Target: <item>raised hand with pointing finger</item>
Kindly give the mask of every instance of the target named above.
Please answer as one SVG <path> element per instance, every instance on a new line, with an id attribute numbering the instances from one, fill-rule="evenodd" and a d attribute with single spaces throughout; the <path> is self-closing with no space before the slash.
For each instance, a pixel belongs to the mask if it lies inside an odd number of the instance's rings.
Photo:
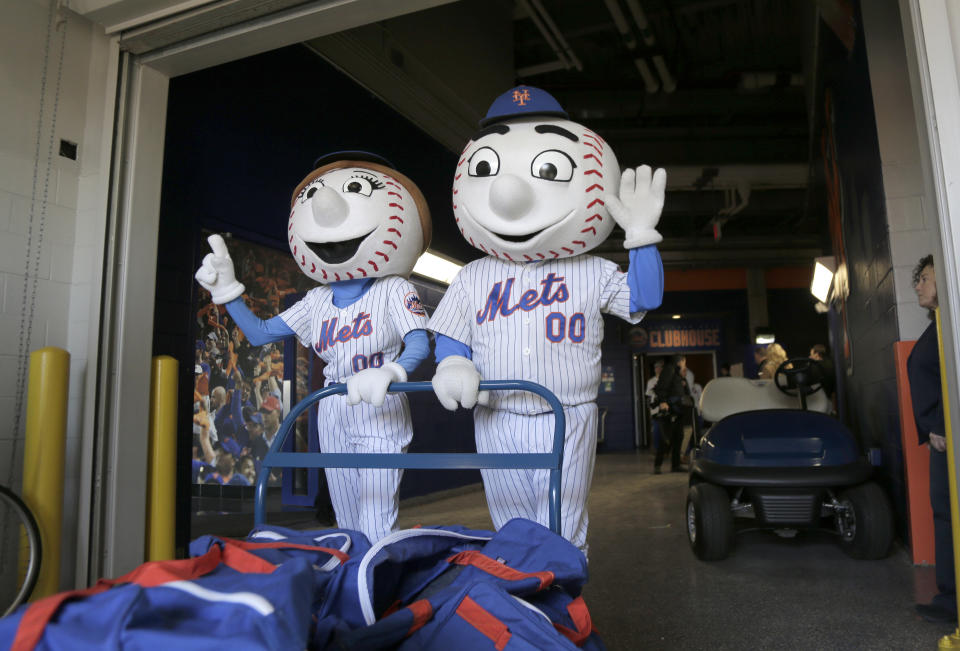
<path id="1" fill-rule="evenodd" d="M 227 303 L 241 296 L 245 290 L 245 286 L 236 279 L 234 266 L 225 242 L 222 236 L 217 234 L 207 237 L 212 251 L 205 256 L 200 267 L 195 274 L 196 281 L 211 293 L 212 302 L 219 305 Z"/>

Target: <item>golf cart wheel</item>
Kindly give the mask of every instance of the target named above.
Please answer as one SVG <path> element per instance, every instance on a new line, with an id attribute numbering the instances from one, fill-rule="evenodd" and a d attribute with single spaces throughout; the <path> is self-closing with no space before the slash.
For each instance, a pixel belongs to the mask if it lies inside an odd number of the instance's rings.
<path id="1" fill-rule="evenodd" d="M 729 498 L 725 490 L 718 486 L 706 482 L 692 485 L 688 493 L 686 508 L 686 518 L 688 538 L 693 551 L 700 560 L 710 561 L 723 559 L 728 555 L 733 545 L 734 527 Z"/>
<path id="2" fill-rule="evenodd" d="M 883 558 L 888 555 L 894 535 L 892 514 L 888 500 L 882 489 L 875 482 L 868 482 L 849 489 L 840 494 L 839 500 L 845 511 L 836 515 L 838 528 L 841 535 L 841 547 L 849 556 L 859 559 L 874 560 Z"/>

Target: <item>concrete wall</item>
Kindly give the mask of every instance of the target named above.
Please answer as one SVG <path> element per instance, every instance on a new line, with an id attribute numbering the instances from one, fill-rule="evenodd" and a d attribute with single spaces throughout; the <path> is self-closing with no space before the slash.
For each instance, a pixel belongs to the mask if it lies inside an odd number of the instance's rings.
<path id="1" fill-rule="evenodd" d="M 99 28 L 72 13 L 50 14 L 50 4 L 40 0 L 0 3 L 0 68 L 4 91 L 0 95 L 0 327 L 0 411 L 11 416 L 0 423 L 0 480 L 19 489 L 21 480 L 25 402 L 17 388 L 26 386 L 26 371 L 21 356 L 43 346 L 58 346 L 71 354 L 66 455 L 62 574 L 64 584 L 72 584 L 76 551 L 83 545 L 77 541 L 77 512 L 85 507 L 81 489 L 85 433 L 91 431 L 88 414 L 84 412 L 84 397 L 91 392 L 98 318 L 107 170 L 109 165 L 115 71 L 111 72 L 111 44 Z M 61 138 L 79 145 L 77 161 L 58 155 Z"/>

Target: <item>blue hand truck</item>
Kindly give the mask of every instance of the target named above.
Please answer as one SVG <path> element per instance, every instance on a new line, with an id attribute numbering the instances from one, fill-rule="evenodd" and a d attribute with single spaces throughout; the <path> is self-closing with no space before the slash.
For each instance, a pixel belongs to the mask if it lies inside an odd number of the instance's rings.
<path id="1" fill-rule="evenodd" d="M 546 469 L 550 471 L 549 484 L 549 527 L 555 533 L 561 536 L 561 479 L 565 426 L 565 418 L 562 406 L 554 394 L 541 385 L 529 381 L 511 380 L 480 381 L 479 391 L 508 390 L 520 390 L 536 393 L 547 401 L 553 412 L 555 421 L 553 447 L 550 453 L 495 454 L 465 453 L 323 453 L 283 452 L 282 448 L 298 417 L 313 404 L 326 397 L 346 393 L 346 384 L 333 384 L 312 393 L 296 405 L 284 419 L 268 452 L 262 461 L 255 492 L 255 525 L 261 525 L 266 523 L 265 501 L 270 468 L 370 468 L 393 469 Z M 391 383 L 388 390 L 392 393 L 433 391 L 431 382 Z"/>

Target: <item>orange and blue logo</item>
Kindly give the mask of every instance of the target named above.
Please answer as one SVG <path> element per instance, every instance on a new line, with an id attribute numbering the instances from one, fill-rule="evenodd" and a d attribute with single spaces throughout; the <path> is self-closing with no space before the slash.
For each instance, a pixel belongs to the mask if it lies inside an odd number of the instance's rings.
<path id="1" fill-rule="evenodd" d="M 520 106 L 525 106 L 531 99 L 530 91 L 526 88 L 520 87 L 513 90 L 512 101 L 516 104 Z"/>
<path id="2" fill-rule="evenodd" d="M 404 307 L 413 314 L 419 316 L 426 316 L 426 312 L 418 295 L 414 292 L 408 292 L 404 298 Z"/>

